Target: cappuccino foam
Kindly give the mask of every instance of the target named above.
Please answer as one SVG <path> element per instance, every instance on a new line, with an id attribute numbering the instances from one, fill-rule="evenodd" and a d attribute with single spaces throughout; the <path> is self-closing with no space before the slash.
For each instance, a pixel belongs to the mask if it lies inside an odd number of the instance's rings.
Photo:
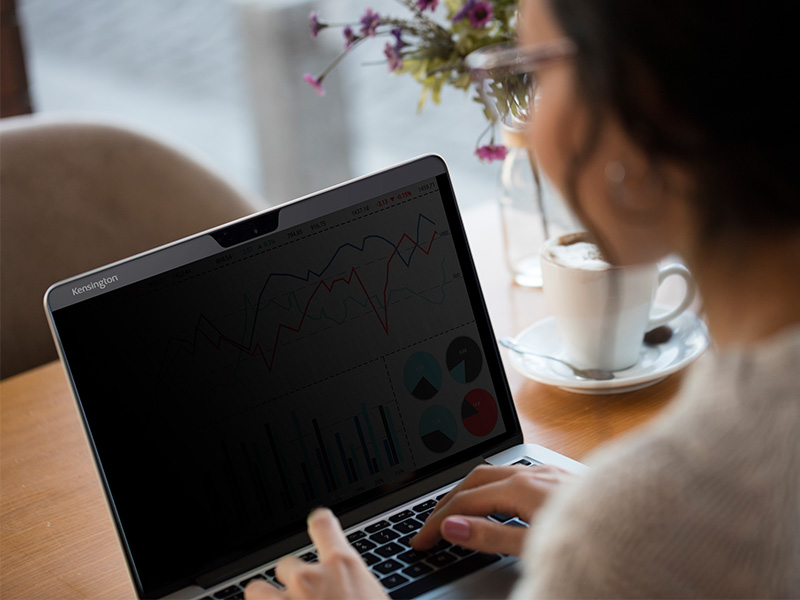
<path id="1" fill-rule="evenodd" d="M 547 255 L 552 261 L 565 267 L 588 270 L 605 270 L 611 268 L 610 264 L 602 258 L 599 250 L 596 245 L 588 242 L 577 242 L 567 245 L 556 245 L 550 246 L 547 250 Z"/>

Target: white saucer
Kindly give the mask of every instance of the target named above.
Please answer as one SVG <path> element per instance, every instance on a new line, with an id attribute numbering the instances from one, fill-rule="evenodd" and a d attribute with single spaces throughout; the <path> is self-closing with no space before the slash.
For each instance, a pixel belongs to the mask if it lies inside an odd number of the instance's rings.
<path id="1" fill-rule="evenodd" d="M 570 391 L 585 394 L 606 394 L 632 391 L 652 385 L 683 368 L 699 357 L 708 345 L 709 336 L 705 325 L 694 313 L 687 311 L 668 324 L 674 330 L 671 339 L 665 343 L 652 346 L 643 344 L 638 363 L 627 369 L 615 372 L 614 379 L 601 381 L 584 379 L 577 376 L 566 366 L 556 361 L 522 354 L 509 350 L 510 363 L 524 375 L 534 380 Z M 554 319 L 550 317 L 538 322 L 521 332 L 514 340 L 535 352 L 558 358 L 566 359 L 562 341 Z"/>

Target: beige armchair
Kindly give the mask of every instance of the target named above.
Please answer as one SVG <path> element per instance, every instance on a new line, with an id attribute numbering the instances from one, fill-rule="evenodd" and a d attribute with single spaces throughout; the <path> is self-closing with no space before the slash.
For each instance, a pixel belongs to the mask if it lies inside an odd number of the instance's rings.
<path id="1" fill-rule="evenodd" d="M 0 378 L 5 378 L 52 360 L 57 356 L 43 309 L 43 296 L 48 286 L 56 281 L 254 212 L 255 204 L 203 164 L 182 151 L 135 130 L 114 124 L 81 120 L 26 116 L 0 120 Z"/>

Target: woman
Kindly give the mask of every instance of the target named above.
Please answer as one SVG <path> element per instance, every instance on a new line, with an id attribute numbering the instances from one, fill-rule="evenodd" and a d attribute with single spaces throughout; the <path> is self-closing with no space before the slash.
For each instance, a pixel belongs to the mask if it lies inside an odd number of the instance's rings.
<path id="1" fill-rule="evenodd" d="M 771 3 L 763 14 L 735 12 L 729 3 L 670 0 L 525 0 L 520 20 L 520 44 L 532 48 L 566 38 L 574 43 L 575 55 L 536 70 L 539 101 L 530 143 L 543 166 L 611 260 L 619 264 L 649 263 L 672 253 L 680 253 L 695 274 L 716 351 L 689 372 L 680 396 L 655 423 L 592 456 L 590 474 L 574 480 L 553 469 L 484 468 L 475 471 L 441 502 L 413 543 L 422 550 L 442 538 L 474 549 L 521 554 L 527 571 L 514 592 L 520 597 L 800 597 L 800 197 L 797 184 L 795 140 L 782 132 L 797 131 L 796 104 L 783 64 L 794 50 L 789 3 Z M 321 561 L 311 566 L 290 558 L 277 568 L 286 592 L 255 582 L 246 590 L 247 599 L 290 597 L 381 597 L 384 591 L 351 550 L 331 512 L 318 509 L 308 521 Z M 482 516 L 495 511 L 518 514 L 533 524 L 530 531 L 493 524 Z"/>

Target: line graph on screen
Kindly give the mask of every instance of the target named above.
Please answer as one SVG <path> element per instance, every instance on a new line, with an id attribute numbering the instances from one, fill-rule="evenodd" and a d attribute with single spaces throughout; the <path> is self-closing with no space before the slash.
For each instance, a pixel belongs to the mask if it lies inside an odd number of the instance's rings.
<path id="1" fill-rule="evenodd" d="M 388 337 L 394 324 L 395 304 L 413 299 L 440 305 L 445 302 L 446 256 L 435 257 L 436 241 L 450 232 L 437 230 L 435 222 L 420 212 L 413 227 L 392 236 L 383 232 L 366 234 L 358 242 L 344 241 L 331 250 L 327 249 L 327 258 L 321 261 L 322 266 L 276 270 L 263 274 L 264 280 L 256 294 L 239 293 L 238 320 L 216 318 L 204 312 L 199 314 L 190 335 L 170 336 L 162 363 L 161 373 L 168 372 L 178 361 L 198 356 L 200 348 L 234 352 L 240 358 L 256 358 L 270 374 L 280 361 L 280 348 L 286 343 L 314 333 L 312 327 L 322 330 L 367 318 L 371 329 Z M 325 239 L 313 246 L 321 254 L 325 247 Z"/>

